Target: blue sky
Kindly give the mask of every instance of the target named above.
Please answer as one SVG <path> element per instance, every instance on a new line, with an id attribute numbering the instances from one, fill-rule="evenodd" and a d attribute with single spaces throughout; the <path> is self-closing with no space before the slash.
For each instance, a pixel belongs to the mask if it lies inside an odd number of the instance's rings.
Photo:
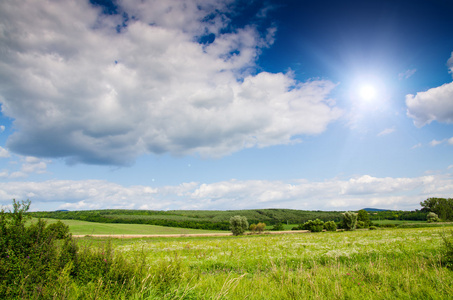
<path id="1" fill-rule="evenodd" d="M 125 0 L 118 1 L 1 1 L 0 9 L 0 205 L 8 206 L 13 198 L 32 200 L 32 210 L 125 208 L 132 209 L 211 209 L 286 208 L 314 210 L 353 210 L 369 207 L 409 210 L 420 208 L 419 203 L 429 197 L 451 197 L 453 193 L 453 33 L 453 2 L 444 0 L 420 1 L 236 1 L 229 0 L 152 1 Z"/>

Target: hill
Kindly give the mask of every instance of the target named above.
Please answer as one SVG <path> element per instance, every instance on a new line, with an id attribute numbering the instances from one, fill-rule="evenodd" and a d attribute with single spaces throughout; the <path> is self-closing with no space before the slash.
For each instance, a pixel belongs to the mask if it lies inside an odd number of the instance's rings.
<path id="1" fill-rule="evenodd" d="M 362 209 L 368 212 L 372 212 L 387 211 L 392 211 L 388 209 L 369 208 L 364 208 Z"/>
<path id="2" fill-rule="evenodd" d="M 214 230 L 229 230 L 229 220 L 232 216 L 239 215 L 246 216 L 250 224 L 261 222 L 271 225 L 278 223 L 301 224 L 309 220 L 318 218 L 324 221 L 332 220 L 339 222 L 342 218 L 341 212 L 312 211 L 308 211 L 285 209 L 256 209 L 254 210 L 240 210 L 218 211 L 196 210 L 157 211 L 145 210 L 106 210 L 72 211 L 36 212 L 29 213 L 34 217 L 39 218 L 68 219 L 105 223 L 145 224 L 186 228 Z"/>

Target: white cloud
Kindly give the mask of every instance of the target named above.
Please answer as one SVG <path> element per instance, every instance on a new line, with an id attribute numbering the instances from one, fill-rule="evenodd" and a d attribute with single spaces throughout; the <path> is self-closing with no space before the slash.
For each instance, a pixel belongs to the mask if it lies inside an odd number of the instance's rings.
<path id="1" fill-rule="evenodd" d="M 411 149 L 414 149 L 422 147 L 422 143 L 419 143 L 411 147 Z"/>
<path id="2" fill-rule="evenodd" d="M 451 138 L 448 139 L 448 144 L 453 145 L 453 137 Z"/>
<path id="3" fill-rule="evenodd" d="M 145 186 L 124 186 L 102 180 L 86 180 L 82 181 L 56 180 L 40 182 L 18 182 L 0 183 L 0 204 L 6 205 L 13 199 L 31 199 L 35 207 L 52 207 L 51 209 L 63 208 L 76 210 L 87 209 L 117 208 L 138 209 L 224 209 L 273 208 L 287 208 L 313 210 L 345 210 L 371 207 L 408 210 L 419 208 L 419 203 L 429 197 L 450 197 L 453 192 L 453 179 L 447 175 L 437 174 L 411 178 L 379 178 L 365 175 L 345 180 L 335 178 L 329 180 L 317 182 L 305 180 L 281 181 L 249 180 L 244 181 L 232 180 L 207 184 L 192 182 L 174 186 L 155 187 Z"/>
<path id="4" fill-rule="evenodd" d="M 429 124 L 433 121 L 444 123 L 453 123 L 453 100 L 453 82 L 436 87 L 423 92 L 419 92 L 415 95 L 410 94 L 406 95 L 407 115 L 414 119 L 415 126 L 420 127 Z M 453 70 L 453 51 L 452 56 L 448 61 L 449 71 Z"/>
<path id="5" fill-rule="evenodd" d="M 6 158 L 10 157 L 10 155 L 9 151 L 4 148 L 0 146 L 0 158 Z"/>
<path id="6" fill-rule="evenodd" d="M 4 125 L 0 125 L 0 133 L 3 133 L 5 129 L 5 126 Z"/>
<path id="7" fill-rule="evenodd" d="M 429 144 L 430 146 L 434 147 L 443 143 L 447 140 L 444 139 L 442 140 L 437 140 L 433 139 Z"/>
<path id="8" fill-rule="evenodd" d="M 398 74 L 398 76 L 400 80 L 405 79 L 407 79 L 416 73 L 417 70 L 415 69 L 410 69 L 406 71 Z"/>
<path id="9" fill-rule="evenodd" d="M 376 135 L 378 136 L 382 136 L 390 134 L 396 131 L 396 129 L 394 128 L 387 128 L 385 129 Z"/>
<path id="10" fill-rule="evenodd" d="M 2 49 L 0 59 L 0 87 L 7 86 L 1 93 L 3 114 L 13 118 L 17 131 L 9 137 L 7 144 L 10 150 L 20 154 L 41 157 L 65 157 L 69 163 L 127 164 L 143 153 L 168 153 L 179 155 L 198 153 L 204 156 L 221 156 L 250 147 L 260 147 L 291 143 L 297 135 L 322 133 L 342 113 L 327 96 L 334 86 L 331 82 L 318 80 L 301 83 L 293 79 L 290 74 L 256 73 L 255 62 L 262 48 L 270 46 L 274 39 L 275 27 L 262 34 L 251 25 L 224 32 L 230 22 L 227 15 L 230 6 L 221 1 L 160 1 L 146 2 L 130 0 L 119 2 L 119 9 L 129 15 L 129 20 L 123 20 L 122 15 L 100 15 L 100 8 L 95 8 L 86 1 L 58 1 L 45 3 L 38 1 L 1 1 L 0 6 L 0 25 L 4 33 L 0 35 Z M 212 43 L 201 44 L 197 40 L 210 34 L 216 37 Z M 127 27 L 116 26 L 127 22 Z"/>

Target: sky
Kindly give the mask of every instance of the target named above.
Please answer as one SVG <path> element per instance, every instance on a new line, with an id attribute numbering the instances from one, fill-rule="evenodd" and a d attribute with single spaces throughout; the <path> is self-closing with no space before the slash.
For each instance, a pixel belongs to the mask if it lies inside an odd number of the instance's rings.
<path id="1" fill-rule="evenodd" d="M 453 197 L 453 2 L 449 0 L 309 1 L 143 0 L 2 0 L 0 5 L 0 205 L 7 209 L 13 200 L 32 200 L 31 211 L 104 209 L 195 210 L 226 210 L 272 208 L 312 210 L 356 210 L 368 207 L 403 210 L 420 209 L 420 202 L 430 197 Z"/>

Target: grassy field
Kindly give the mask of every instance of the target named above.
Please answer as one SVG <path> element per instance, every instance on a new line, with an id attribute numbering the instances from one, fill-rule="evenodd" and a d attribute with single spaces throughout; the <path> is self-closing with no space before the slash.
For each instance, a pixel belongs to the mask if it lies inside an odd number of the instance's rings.
<path id="1" fill-rule="evenodd" d="M 177 235 L 182 234 L 190 234 L 213 233 L 221 232 L 224 233 L 224 231 L 203 230 L 180 228 L 157 226 L 151 225 L 131 224 L 102 223 L 73 220 L 60 220 L 65 224 L 69 225 L 70 231 L 73 235 L 94 235 L 101 234 L 124 235 L 164 235 L 173 234 Z M 49 225 L 50 224 L 59 221 L 55 219 L 45 219 Z"/>
<path id="2" fill-rule="evenodd" d="M 81 247 L 104 247 L 106 243 L 111 243 L 117 254 L 125 257 L 127 261 L 144 267 L 149 277 L 141 283 L 143 294 L 136 296 L 136 299 L 399 299 L 451 299 L 453 294 L 453 271 L 442 266 L 441 259 L 443 243 L 441 235 L 452 230 L 441 228 L 419 228 L 415 229 L 389 229 L 369 231 L 312 233 L 285 235 L 262 235 L 235 237 L 132 239 L 110 239 L 82 238 L 77 240 Z M 160 289 L 160 295 L 153 297 L 145 297 L 147 289 Z"/>
<path id="3" fill-rule="evenodd" d="M 403 220 L 373 220 L 372 223 L 379 224 L 379 225 L 388 224 L 393 224 L 397 225 L 404 224 L 421 224 L 428 223 L 425 221 L 421 221 Z"/>

